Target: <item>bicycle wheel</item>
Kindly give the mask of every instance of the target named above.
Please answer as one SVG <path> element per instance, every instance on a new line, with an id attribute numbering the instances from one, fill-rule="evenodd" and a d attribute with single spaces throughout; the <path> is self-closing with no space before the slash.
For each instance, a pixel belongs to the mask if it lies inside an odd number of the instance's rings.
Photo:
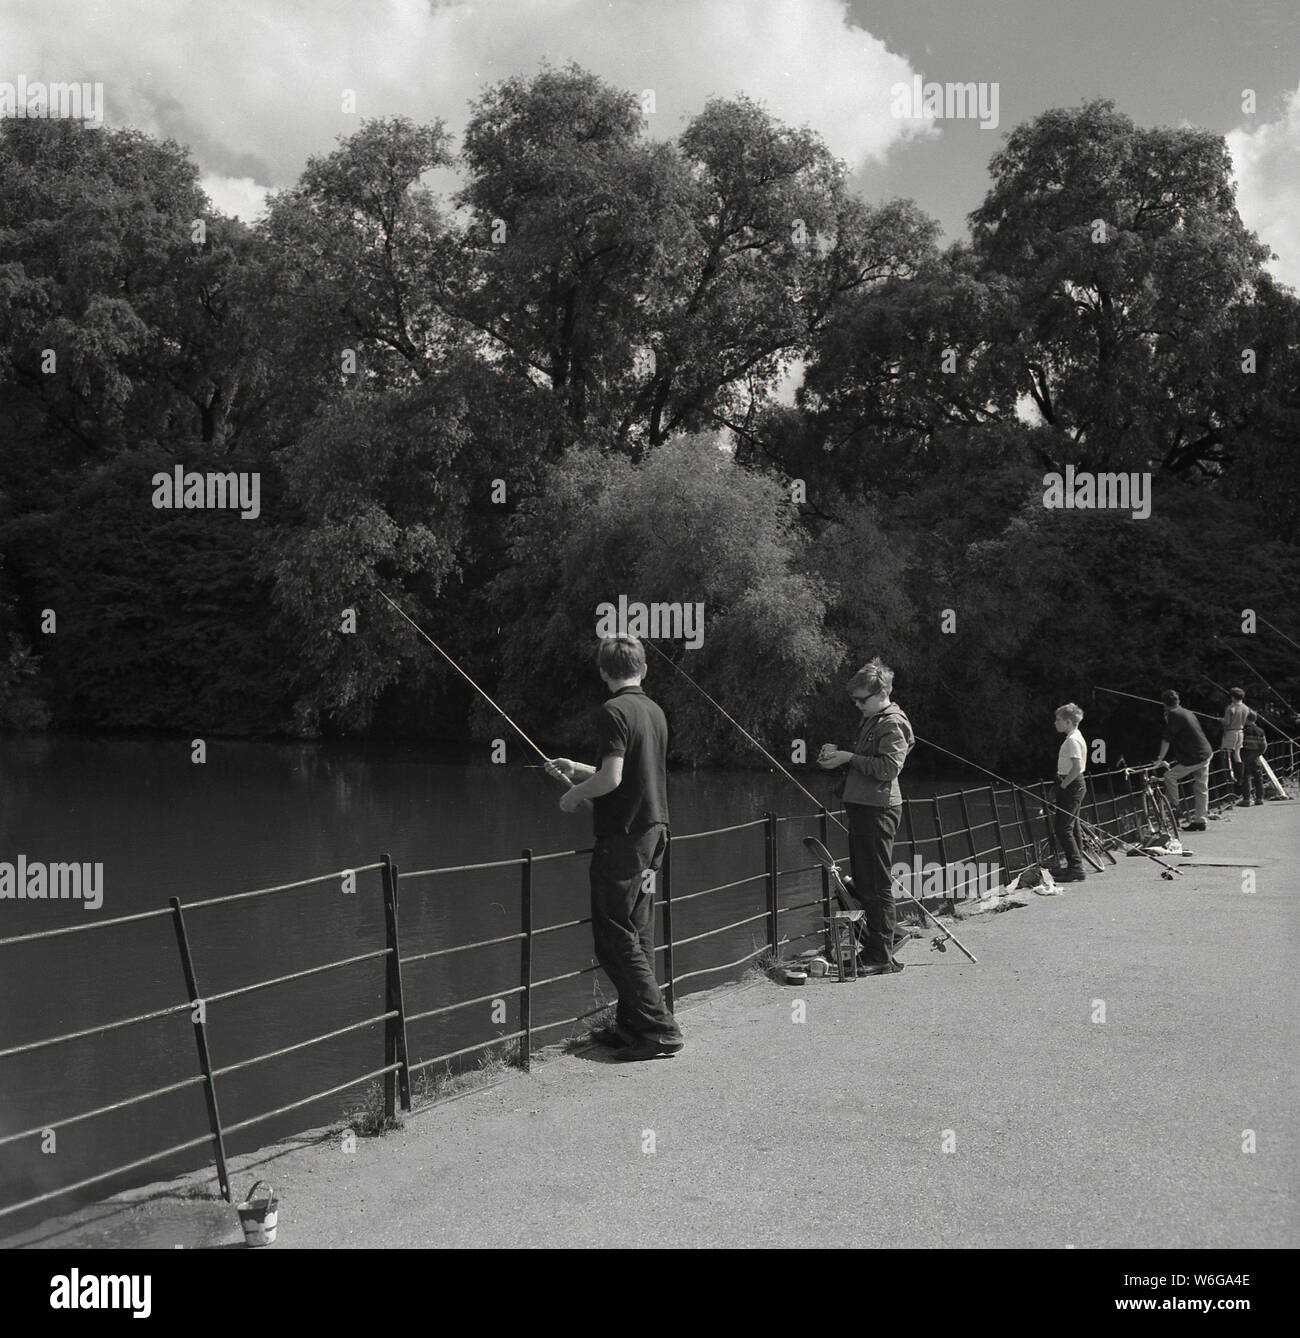
<path id="1" fill-rule="evenodd" d="M 1087 828 L 1081 828 L 1080 837 L 1080 849 L 1084 857 L 1094 868 L 1098 872 L 1103 871 L 1102 856 L 1107 853 L 1091 830 Z M 1112 858 L 1112 863 L 1116 862 Z"/>

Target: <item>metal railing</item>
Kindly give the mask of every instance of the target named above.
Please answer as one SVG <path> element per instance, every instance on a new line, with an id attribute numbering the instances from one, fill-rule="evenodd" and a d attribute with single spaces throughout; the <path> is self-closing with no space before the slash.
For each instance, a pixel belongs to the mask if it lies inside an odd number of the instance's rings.
<path id="1" fill-rule="evenodd" d="M 607 1009 L 607 1004 L 537 1027 L 532 1020 L 536 993 L 599 970 L 592 962 L 540 979 L 534 978 L 533 947 L 543 936 L 591 924 L 589 916 L 538 926 L 535 922 L 534 880 L 536 865 L 589 855 L 590 847 L 537 855 L 525 848 L 517 858 L 416 870 L 403 875 L 387 854 L 374 863 L 265 888 L 187 902 L 172 897 L 168 908 L 1 939 L 0 950 L 12 950 L 37 940 L 171 917 L 188 997 L 169 1006 L 0 1049 L 0 1061 L 144 1023 L 188 1014 L 196 1046 L 198 1072 L 133 1095 L 0 1136 L 0 1147 L 44 1137 L 49 1131 L 93 1119 L 201 1085 L 208 1114 L 208 1132 L 0 1208 L 1 1218 L 130 1173 L 184 1152 L 210 1144 L 222 1197 L 231 1198 L 225 1151 L 226 1137 L 382 1077 L 384 1116 L 411 1109 L 410 1075 L 517 1040 L 517 1063 L 528 1070 L 538 1033 L 578 1024 Z M 824 807 L 817 814 L 783 817 L 771 812 L 750 822 L 670 837 L 657 882 L 662 929 L 656 954 L 669 1007 L 674 1007 L 685 983 L 738 968 L 783 945 L 825 935 L 831 911 L 830 874 L 818 864 L 779 868 L 780 832 L 788 824 L 814 824 L 822 844 L 831 845 L 830 814 Z M 300 891 L 378 871 L 381 879 L 384 947 L 215 992 L 200 990 L 185 915 L 235 901 Z M 1053 841 L 1049 784 L 1042 783 L 1040 806 L 1012 787 L 989 785 L 904 802 L 894 861 L 911 865 L 909 893 L 933 903 L 962 901 L 971 892 L 969 868 L 993 857 L 1008 874 L 1035 862 L 1044 840 Z M 235 999 L 358 964 L 384 962 L 384 1011 L 281 1047 L 214 1067 L 208 1048 L 209 1011 Z M 404 955 L 400 949 L 399 898 L 422 882 L 467 872 L 511 870 L 519 871 L 520 923 L 516 932 Z M 384 1027 L 382 1064 L 301 1099 L 261 1111 L 232 1124 L 222 1122 L 218 1097 L 219 1079 L 380 1024 Z M 403 968 L 512 943 L 519 945 L 518 985 L 437 1006 L 410 1008 L 403 986 Z M 762 872 L 682 893 L 674 869 L 674 850 L 689 843 L 762 830 Z M 408 1050 L 408 1026 L 480 1004 L 517 999 L 516 1027 L 481 1042 L 413 1060 Z M 1090 774 L 1085 817 L 1120 838 L 1130 835 L 1144 822 L 1142 792 L 1125 770 Z M 762 910 L 684 936 L 677 934 L 674 916 L 684 904 L 759 883 L 765 889 Z M 763 923 L 764 942 L 738 958 L 681 972 L 677 968 L 680 949 Z M 919 855 L 931 868 L 966 869 L 963 883 L 936 898 L 928 893 L 916 863 Z M 820 895 L 783 906 L 781 881 L 820 871 Z M 1232 803 L 1237 792 L 1218 753 L 1209 786 L 1212 804 Z M 819 907 L 821 925 L 798 935 L 782 933 L 791 916 Z M 1295 754 L 1290 750 L 1279 769 L 1295 772 Z"/>

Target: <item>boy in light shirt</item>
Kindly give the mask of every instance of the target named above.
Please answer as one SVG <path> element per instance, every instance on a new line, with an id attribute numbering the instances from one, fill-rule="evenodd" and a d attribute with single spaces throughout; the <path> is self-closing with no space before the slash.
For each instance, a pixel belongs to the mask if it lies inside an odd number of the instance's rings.
<path id="1" fill-rule="evenodd" d="M 1059 707 L 1055 715 L 1056 729 L 1065 736 L 1058 753 L 1056 789 L 1053 798 L 1053 818 L 1056 837 L 1066 858 L 1066 868 L 1056 876 L 1060 882 L 1082 881 L 1086 878 L 1080 846 L 1079 813 L 1085 792 L 1086 744 L 1078 728 L 1083 716 L 1083 710 L 1073 702 Z"/>

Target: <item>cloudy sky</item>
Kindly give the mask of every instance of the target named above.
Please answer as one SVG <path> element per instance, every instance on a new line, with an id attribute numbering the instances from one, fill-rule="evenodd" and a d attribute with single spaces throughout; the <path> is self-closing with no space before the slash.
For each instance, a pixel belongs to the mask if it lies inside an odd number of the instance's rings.
<path id="1" fill-rule="evenodd" d="M 655 91 L 651 133 L 674 137 L 709 96 L 748 93 L 784 120 L 812 125 L 853 170 L 856 186 L 870 200 L 911 195 L 956 239 L 987 186 L 986 164 L 1011 127 L 1050 106 L 1069 106 L 1102 94 L 1142 124 L 1194 124 L 1229 136 L 1243 217 L 1278 253 L 1278 277 L 1300 287 L 1300 7 L 1292 0 L 229 0 L 216 6 L 179 0 L 6 0 L 0 80 L 101 81 L 107 124 L 133 127 L 188 144 L 218 208 L 253 217 L 267 190 L 292 184 L 309 155 L 326 152 L 364 116 L 401 114 L 463 128 L 469 103 L 488 82 L 572 59 L 624 88 Z M 897 117 L 890 88 L 919 75 L 925 81 L 997 85 L 997 126 L 972 120 Z M 356 90 L 357 116 L 341 112 L 343 90 Z M 1243 111 L 1243 90 L 1257 98 L 1254 113 Z"/>

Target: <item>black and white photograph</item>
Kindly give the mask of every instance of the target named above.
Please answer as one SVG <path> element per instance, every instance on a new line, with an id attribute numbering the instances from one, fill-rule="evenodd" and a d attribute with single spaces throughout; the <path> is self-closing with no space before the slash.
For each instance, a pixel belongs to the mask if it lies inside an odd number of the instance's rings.
<path id="1" fill-rule="evenodd" d="M 898 1284 L 877 1317 L 923 1300 L 984 1319 L 1265 1311 L 1269 1280 L 1298 1243 L 1300 753 L 1300 10 L 1286 0 L 457 0 L 0 0 L 0 1235 L 8 1295 L 38 1319 L 71 1310 L 188 1324 L 201 1295 L 242 1325 L 274 1325 L 332 1294 L 333 1251 L 352 1250 L 336 1322 L 411 1284 L 379 1251 L 847 1251 Z M 267 1286 L 234 1293 L 220 1251 L 259 1251 Z M 994 1299 L 988 1272 L 1012 1250 L 1033 1280 Z M 799 1316 L 840 1308 L 826 1287 Z"/>

